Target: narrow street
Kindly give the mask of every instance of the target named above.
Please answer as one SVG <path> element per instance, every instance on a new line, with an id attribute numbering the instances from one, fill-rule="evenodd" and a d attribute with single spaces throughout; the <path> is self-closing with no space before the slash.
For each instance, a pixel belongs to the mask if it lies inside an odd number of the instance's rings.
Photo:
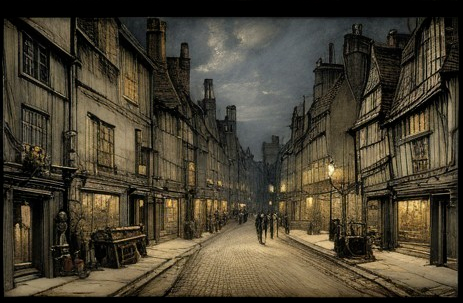
<path id="1" fill-rule="evenodd" d="M 259 245 L 254 226 L 254 217 L 250 218 L 246 223 L 228 228 L 209 242 L 188 260 L 183 269 L 175 268 L 158 279 L 152 281 L 139 290 L 138 296 L 158 296 L 163 295 L 171 297 L 199 296 L 206 297 L 379 297 L 392 296 L 389 292 L 370 281 L 358 276 L 352 272 L 338 267 L 334 264 L 313 252 L 290 245 L 285 239 L 285 235 L 280 233 L 278 238 L 271 239 L 268 232 L 265 245 Z M 166 283 L 173 283 L 171 288 L 166 287 Z M 159 292 L 160 288 L 164 288 L 164 292 Z"/>

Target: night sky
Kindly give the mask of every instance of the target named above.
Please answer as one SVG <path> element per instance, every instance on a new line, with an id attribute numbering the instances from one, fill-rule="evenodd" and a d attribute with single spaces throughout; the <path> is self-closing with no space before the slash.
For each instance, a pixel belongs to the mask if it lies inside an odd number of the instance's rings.
<path id="1" fill-rule="evenodd" d="M 203 83 L 205 79 L 213 79 L 214 91 L 217 104 L 217 119 L 224 119 L 227 105 L 237 105 L 237 131 L 241 145 L 245 150 L 249 146 L 257 161 L 262 159 L 261 142 L 270 142 L 272 134 L 280 137 L 280 143 L 285 143 L 290 137 L 289 126 L 293 109 L 306 98 L 307 109 L 311 105 L 315 63 L 319 58 L 328 63 L 328 45 L 333 42 L 335 50 L 335 63 L 342 64 L 342 50 L 344 35 L 352 32 L 352 24 L 357 23 L 363 24 L 363 35 L 380 42 L 386 42 L 386 36 L 391 29 L 397 29 L 399 33 L 409 33 L 408 18 L 402 17 L 358 17 L 176 17 L 157 17 L 167 22 L 167 57 L 180 57 L 180 43 L 188 42 L 191 61 L 191 97 L 195 102 L 203 98 L 204 92 Z M 146 35 L 146 17 L 120 17 L 123 22 L 144 47 Z"/>

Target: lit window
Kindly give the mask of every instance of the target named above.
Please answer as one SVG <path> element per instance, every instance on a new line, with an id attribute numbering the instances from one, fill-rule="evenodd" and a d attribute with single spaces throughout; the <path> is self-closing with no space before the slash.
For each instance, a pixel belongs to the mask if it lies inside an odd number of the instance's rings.
<path id="1" fill-rule="evenodd" d="M 136 149 L 136 170 L 137 174 L 146 176 L 147 174 L 146 170 L 147 168 L 147 163 L 148 157 L 147 153 L 146 148 L 143 148 L 142 143 L 142 132 L 141 130 L 137 130 L 135 131 L 135 135 L 136 143 L 135 141 Z"/>
<path id="2" fill-rule="evenodd" d="M 138 66 L 136 58 L 127 51 L 125 51 L 123 57 L 123 71 L 124 79 L 123 77 L 124 85 L 124 95 L 133 102 L 138 103 Z"/>
<path id="3" fill-rule="evenodd" d="M 196 185 L 195 172 L 195 163 L 193 162 L 188 162 L 188 185 L 190 186 L 194 186 Z"/>
<path id="4" fill-rule="evenodd" d="M 103 229 L 106 227 L 114 228 L 119 226 L 120 224 L 119 196 L 113 195 L 90 193 L 83 192 L 82 195 L 82 213 L 78 214 L 82 219 L 81 223 L 83 228 L 84 233 L 88 235 L 92 232 L 98 229 Z"/>

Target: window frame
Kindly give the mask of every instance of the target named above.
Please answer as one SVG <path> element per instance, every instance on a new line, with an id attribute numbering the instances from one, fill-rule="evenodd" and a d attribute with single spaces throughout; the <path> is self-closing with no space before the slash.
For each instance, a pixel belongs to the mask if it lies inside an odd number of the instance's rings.
<path id="1" fill-rule="evenodd" d="M 20 74 L 24 76 L 34 80 L 49 87 L 50 85 L 50 48 L 44 43 L 43 43 L 33 35 L 30 34 L 24 31 L 21 31 L 20 42 L 20 68 Z M 30 41 L 31 45 L 27 47 L 28 51 L 31 47 L 31 51 L 26 54 L 26 40 Z M 45 70 L 46 79 L 42 78 Z M 29 63 L 28 70 L 26 70 L 26 64 Z M 45 59 L 42 61 L 43 57 Z"/>
<path id="2" fill-rule="evenodd" d="M 93 146 L 89 147 L 96 152 L 93 156 L 95 158 L 91 159 L 98 169 L 109 170 L 116 170 L 117 168 L 115 164 L 115 126 L 108 123 L 100 119 L 96 116 L 88 112 L 88 116 L 93 124 L 97 126 L 92 126 L 91 132 L 92 131 L 97 133 L 93 133 L 93 137 L 96 137 L 96 141 L 97 147 Z M 108 151 L 103 150 L 103 147 L 101 134 L 103 128 L 109 129 L 108 139 L 113 141 L 109 141 L 110 146 Z M 104 163 L 103 164 L 101 160 L 101 153 L 109 155 L 109 161 L 111 162 L 109 166 Z M 91 144 L 94 144 L 94 141 L 92 140 Z M 109 140 L 102 139 L 108 142 L 108 141 Z"/>
<path id="3" fill-rule="evenodd" d="M 49 142 L 48 138 L 49 134 L 48 135 L 50 115 L 48 113 L 25 104 L 22 104 L 21 109 L 21 141 L 23 145 L 27 144 L 31 146 L 38 146 L 44 150 L 44 151 L 48 150 L 48 142 Z M 41 117 L 41 119 L 45 124 L 45 131 L 41 133 L 41 137 L 40 141 L 44 141 L 42 145 L 38 145 L 32 142 L 38 139 L 32 139 L 33 135 L 32 132 L 33 132 L 32 128 L 34 127 L 38 128 L 40 126 L 29 121 L 26 122 L 30 124 L 29 126 L 30 130 L 29 129 L 30 135 L 29 133 L 31 139 L 30 142 L 26 142 L 25 137 L 25 122 L 26 124 L 25 117 L 25 110 L 32 114 L 36 115 L 35 121 L 38 122 L 38 117 Z"/>

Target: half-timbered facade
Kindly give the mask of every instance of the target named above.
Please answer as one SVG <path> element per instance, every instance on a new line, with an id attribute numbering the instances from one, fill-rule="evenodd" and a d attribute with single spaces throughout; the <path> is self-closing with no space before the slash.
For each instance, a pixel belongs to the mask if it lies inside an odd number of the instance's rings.
<path id="1" fill-rule="evenodd" d="M 405 249 L 422 250 L 429 253 L 431 264 L 445 264 L 458 256 L 458 201 L 457 197 L 458 147 L 458 112 L 459 108 L 458 59 L 459 54 L 458 35 L 458 18 L 430 18 L 419 19 L 418 24 L 402 53 L 400 75 L 393 103 L 385 124 L 388 129 L 393 176 L 390 183 L 394 196 L 394 212 L 396 223 L 391 232 L 399 248 Z"/>
<path id="2" fill-rule="evenodd" d="M 131 33 L 116 18 L 77 18 L 76 27 L 76 49 L 78 64 L 75 73 L 75 100 L 73 108 L 73 129 L 77 135 L 76 164 L 79 169 L 70 190 L 70 238 L 74 249 L 79 250 L 82 257 L 89 266 L 94 265 L 96 261 L 93 249 L 90 244 L 91 236 L 94 231 L 106 228 L 116 228 L 126 226 L 141 225 L 148 227 L 147 232 L 153 238 L 154 229 L 148 222 L 148 207 L 151 195 L 149 178 L 152 148 L 151 97 L 151 78 L 153 67 L 152 63 Z"/>
<path id="3" fill-rule="evenodd" d="M 401 45 L 403 40 L 408 39 L 408 36 L 404 36 L 393 30 L 389 33 L 387 46 L 376 42 L 372 45 L 370 69 L 366 86 L 362 98 L 358 117 L 353 128 L 356 135 L 356 147 L 358 179 L 362 187 L 364 217 L 366 217 L 367 233 L 375 238 L 377 244 L 386 249 L 394 247 L 394 241 L 390 232 L 394 222 L 390 215 L 392 211 L 392 194 L 388 185 L 391 178 L 392 170 L 390 162 L 389 142 L 386 129 L 382 127 L 382 123 L 392 103 L 400 71 Z"/>
<path id="4" fill-rule="evenodd" d="M 3 120 L 4 124 L 3 151 L 3 272 L 4 290 L 13 289 L 16 282 L 34 277 L 44 276 L 50 278 L 57 275 L 53 260 L 53 247 L 60 244 L 59 237 L 55 232 L 56 228 L 55 220 L 59 211 L 63 210 L 67 211 L 69 184 L 73 173 L 76 169 L 70 161 L 70 148 L 68 140 L 71 136 L 70 113 L 72 79 L 71 75 L 73 56 L 70 32 L 72 27 L 71 19 L 67 18 L 44 19 L 40 18 L 12 18 L 3 20 Z"/>

